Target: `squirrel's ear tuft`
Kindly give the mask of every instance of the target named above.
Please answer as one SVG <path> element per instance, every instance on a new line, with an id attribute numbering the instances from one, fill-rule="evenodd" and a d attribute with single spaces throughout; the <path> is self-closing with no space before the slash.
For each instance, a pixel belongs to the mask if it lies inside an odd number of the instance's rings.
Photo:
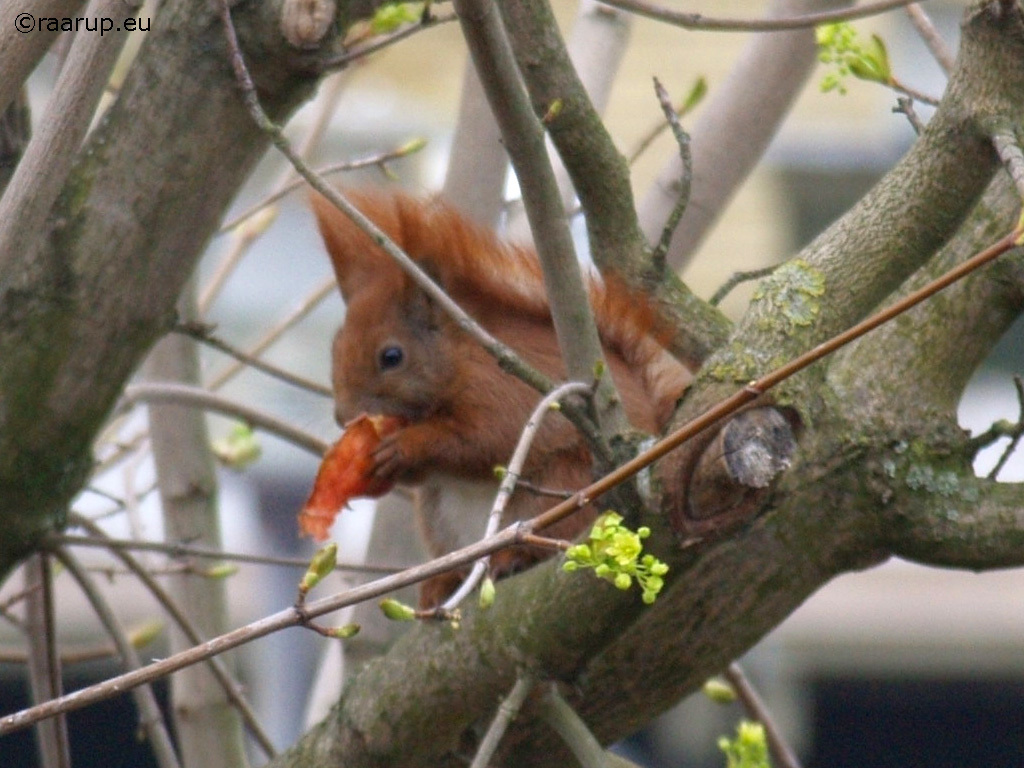
<path id="1" fill-rule="evenodd" d="M 387 268 L 392 262 L 385 252 L 346 215 L 321 194 L 312 192 L 310 201 L 342 294 L 347 301 L 360 286 L 380 275 L 392 271 Z M 375 195 L 370 193 L 346 191 L 344 196 L 380 229 L 393 239 L 400 233 L 400 227 L 393 197 L 389 195 Z"/>

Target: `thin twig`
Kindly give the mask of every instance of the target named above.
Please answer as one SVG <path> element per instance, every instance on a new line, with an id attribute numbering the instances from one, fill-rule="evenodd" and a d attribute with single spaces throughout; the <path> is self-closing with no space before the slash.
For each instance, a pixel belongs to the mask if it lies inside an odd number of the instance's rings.
<path id="1" fill-rule="evenodd" d="M 754 280 L 758 280 L 771 274 L 780 266 L 778 264 L 758 269 L 746 271 L 740 271 L 733 273 L 730 277 L 713 295 L 709 300 L 709 304 L 713 306 L 718 306 L 734 288 L 743 283 Z"/>
<path id="2" fill-rule="evenodd" d="M 655 125 L 642 135 L 632 151 L 627 156 L 627 164 L 633 166 L 637 161 L 653 144 L 662 133 L 670 127 L 668 120 L 659 120 Z M 672 110 L 674 114 L 681 118 L 690 111 L 702 99 L 707 87 L 704 78 L 699 78 L 688 97 L 678 106 L 673 106 Z"/>
<path id="3" fill-rule="evenodd" d="M 236 562 L 255 565 L 263 565 L 306 569 L 310 563 L 308 559 L 267 556 L 215 550 L 175 543 L 111 538 L 106 536 L 101 537 L 52 533 L 47 536 L 46 542 L 54 545 L 83 546 L 115 550 L 134 550 L 158 552 L 175 559 L 196 558 Z M 338 563 L 335 570 L 373 574 L 392 574 L 400 571 L 401 567 L 389 566 L 359 565 Z M 75 519 L 81 517 L 76 514 Z"/>
<path id="4" fill-rule="evenodd" d="M 192 645 L 199 645 L 203 640 L 198 630 L 172 597 L 152 575 L 131 555 L 122 548 L 109 547 L 109 551 L 116 557 L 135 575 L 171 618 Z M 266 757 L 271 758 L 277 754 L 274 745 L 252 708 L 242 694 L 239 685 L 220 658 L 210 658 L 208 662 L 208 668 L 220 685 L 229 701 L 238 711 L 244 723 Z M 104 531 L 88 519 L 80 516 L 74 516 L 71 522 L 86 529 L 95 537 L 102 539 L 106 538 Z"/>
<path id="5" fill-rule="evenodd" d="M 527 697 L 536 684 L 536 678 L 522 670 L 508 695 L 502 700 L 494 717 L 482 739 L 472 762 L 469 768 L 487 768 L 502 739 L 510 724 L 514 721 Z"/>
<path id="6" fill-rule="evenodd" d="M 40 584 L 27 584 L 23 589 L 6 596 L 4 600 L 0 601 L 0 615 L 14 627 L 23 632 L 28 631 L 25 622 L 10 611 L 13 607 L 27 600 L 32 593 L 38 591 L 42 588 Z"/>
<path id="7" fill-rule="evenodd" d="M 426 145 L 424 141 L 414 141 L 397 149 L 378 153 L 359 159 L 337 163 L 315 170 L 320 175 L 326 177 L 336 173 L 351 171 L 374 166 L 379 166 L 383 168 L 388 161 L 403 158 Z M 296 178 L 273 192 L 265 198 L 234 218 L 221 226 L 218 235 L 230 231 L 258 213 L 304 185 L 306 180 L 300 178 Z"/>
<path id="8" fill-rule="evenodd" d="M 227 354 L 244 364 L 286 383 L 309 392 L 331 398 L 333 394 L 331 388 L 300 376 L 243 351 L 213 335 L 211 326 L 195 323 L 177 324 L 172 330 Z"/>
<path id="9" fill-rule="evenodd" d="M 922 92 L 907 85 L 893 76 L 888 83 L 889 87 L 896 91 L 905 95 L 917 101 L 936 108 L 940 102 L 939 98 Z"/>
<path id="10" fill-rule="evenodd" d="M 590 395 L 593 391 L 589 385 L 570 382 L 557 387 L 539 401 L 525 424 L 501 482 L 489 515 L 482 538 L 486 539 L 494 535 L 499 529 L 504 512 L 517 484 L 528 454 L 545 416 L 551 413 L 554 406 L 564 398 L 575 394 Z M 488 556 L 475 563 L 470 573 L 455 592 L 442 604 L 442 611 L 452 611 L 473 591 L 486 574 L 490 560 Z"/>
<path id="11" fill-rule="evenodd" d="M 63 693 L 61 662 L 57 649 L 55 610 L 54 606 L 53 575 L 49 556 L 45 553 L 36 553 L 27 560 L 24 567 L 26 584 L 37 584 L 39 589 L 26 589 L 26 632 L 29 650 L 27 657 L 30 687 L 35 704 L 58 697 Z M 70 748 L 66 717 L 61 716 L 51 721 L 38 723 L 36 731 L 42 768 L 71 768 Z"/>
<path id="12" fill-rule="evenodd" d="M 118 650 L 112 643 L 70 651 L 60 651 L 59 656 L 61 667 L 82 663 L 86 663 L 118 657 Z M 0 653 L 0 663 L 19 664 L 27 664 L 30 656 L 25 652 L 2 649 Z"/>
<path id="13" fill-rule="evenodd" d="M 263 411 L 232 401 L 201 388 L 173 383 L 144 383 L 126 386 L 118 409 L 126 409 L 138 403 L 166 403 L 196 407 L 237 418 L 254 427 L 271 433 L 321 458 L 329 446 L 326 442 Z"/>
<path id="14" fill-rule="evenodd" d="M 533 494 L 537 496 L 544 496 L 563 500 L 571 496 L 571 491 L 560 489 L 539 486 L 529 481 L 519 478 L 517 481 L 517 487 L 522 490 Z"/>
<path id="15" fill-rule="evenodd" d="M 929 50 L 945 73 L 948 75 L 953 69 L 955 62 L 954 56 L 927 14 L 920 6 L 919 2 L 913 2 L 905 7 L 906 14 Z"/>
<path id="16" fill-rule="evenodd" d="M 1017 396 L 1019 409 L 1018 420 L 1011 432 L 1011 440 L 988 475 L 988 480 L 996 480 L 998 476 L 1010 458 L 1016 450 L 1021 440 L 1024 436 L 1024 379 L 1019 375 L 1014 375 L 1013 380 Z"/>
<path id="17" fill-rule="evenodd" d="M 606 751 L 582 719 L 561 695 L 553 683 L 549 688 L 548 694 L 540 701 L 539 716 L 555 730 L 576 758 L 579 764 L 585 768 L 597 768 L 605 765 Z"/>
<path id="18" fill-rule="evenodd" d="M 800 768 L 800 761 L 781 733 L 770 712 L 738 663 L 732 661 L 724 672 L 726 678 L 732 686 L 748 715 L 764 727 L 769 747 L 776 762 L 783 768 Z"/>
<path id="19" fill-rule="evenodd" d="M 786 17 L 763 19 L 730 19 L 711 17 L 703 14 L 680 12 L 640 0 L 598 0 L 607 5 L 690 30 L 741 32 L 772 32 L 807 28 L 829 23 L 853 20 L 883 13 L 909 4 L 914 0 L 884 0 L 852 8 Z"/>
<path id="20" fill-rule="evenodd" d="M 134 648 L 131 644 L 112 609 L 97 587 L 92 578 L 73 555 L 65 550 L 58 548 L 52 551 L 79 585 L 97 616 L 117 648 L 123 664 L 129 670 L 137 672 L 143 668 Z M 151 687 L 147 686 L 132 691 L 137 709 L 140 722 L 152 747 L 154 756 L 160 768 L 181 768 L 158 704 Z M 53 700 L 58 701 L 67 696 Z"/>
<path id="21" fill-rule="evenodd" d="M 690 199 L 693 175 L 692 156 L 690 146 L 690 136 L 682 127 L 679 116 L 671 103 L 670 96 L 656 76 L 654 86 L 659 103 L 676 141 L 682 165 L 682 172 L 678 182 L 678 197 L 663 227 L 659 242 L 652 251 L 651 258 L 656 270 L 660 273 L 664 268 L 664 262 L 671 243 L 672 237 L 688 205 Z"/>
<path id="22" fill-rule="evenodd" d="M 452 13 L 437 15 L 429 14 L 423 15 L 419 21 L 405 26 L 391 33 L 378 37 L 371 42 L 355 47 L 341 55 L 328 59 L 322 65 L 322 71 L 329 71 L 341 68 L 355 61 L 392 45 L 418 32 L 457 20 L 456 14 Z"/>
<path id="23" fill-rule="evenodd" d="M 1019 198 L 1024 202 L 1024 153 L 1014 131 L 1010 127 L 994 131 L 991 140 L 1016 189 Z"/>
<path id="24" fill-rule="evenodd" d="M 319 306 L 322 301 L 337 291 L 337 284 L 333 276 L 319 284 L 299 303 L 297 307 L 271 329 L 249 349 L 244 353 L 254 359 L 261 354 L 310 313 Z M 235 361 L 211 379 L 208 387 L 212 390 L 218 390 L 239 373 L 245 369 L 245 364 Z"/>
<path id="25" fill-rule="evenodd" d="M 264 214 L 255 220 L 247 220 L 243 228 L 232 233 L 227 253 L 220 261 L 214 273 L 207 283 L 198 300 L 199 315 L 204 317 L 234 271 L 248 252 L 253 244 L 271 225 L 277 216 L 276 209 L 261 208 Z M 297 151 L 303 157 L 307 156 L 319 143 L 325 133 L 342 95 L 344 82 L 340 76 L 326 81 L 314 120 L 302 138 Z M 274 184 L 276 190 L 284 189 L 296 178 L 293 167 L 287 166 L 280 171 Z"/>
<path id="26" fill-rule="evenodd" d="M 917 114 L 913 104 L 913 99 L 906 97 L 897 97 L 897 106 L 893 108 L 893 112 L 899 114 L 904 114 L 916 134 L 919 135 L 924 131 L 924 125 Z"/>

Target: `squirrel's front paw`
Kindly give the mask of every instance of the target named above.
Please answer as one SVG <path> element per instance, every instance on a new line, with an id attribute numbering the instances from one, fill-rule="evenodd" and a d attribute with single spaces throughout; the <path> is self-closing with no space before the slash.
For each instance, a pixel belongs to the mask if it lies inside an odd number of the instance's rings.
<path id="1" fill-rule="evenodd" d="M 371 472 L 374 479 L 389 482 L 395 482 L 401 479 L 400 474 L 409 468 L 409 463 L 398 439 L 402 432 L 397 432 L 383 438 L 378 446 L 373 452 L 372 456 L 374 464 Z"/>

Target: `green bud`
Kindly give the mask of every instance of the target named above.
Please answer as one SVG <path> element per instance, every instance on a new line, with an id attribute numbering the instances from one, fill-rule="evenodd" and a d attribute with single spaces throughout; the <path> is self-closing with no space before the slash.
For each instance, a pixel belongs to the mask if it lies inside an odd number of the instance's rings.
<path id="1" fill-rule="evenodd" d="M 547 124 L 554 120 L 560 113 L 563 107 L 563 103 L 562 99 L 556 99 L 551 102 L 546 113 L 542 119 L 542 123 Z"/>
<path id="2" fill-rule="evenodd" d="M 239 569 L 237 565 L 228 563 L 222 563 L 210 567 L 202 571 L 202 575 L 207 578 L 214 579 L 225 579 L 237 574 Z"/>
<path id="3" fill-rule="evenodd" d="M 592 555 L 591 548 L 585 544 L 577 544 L 569 547 L 566 551 L 566 557 L 571 561 L 583 561 L 591 559 Z"/>
<path id="4" fill-rule="evenodd" d="M 131 646 L 136 649 L 142 648 L 148 645 L 156 639 L 163 631 L 164 627 L 164 623 L 154 619 L 128 631 L 128 639 Z"/>
<path id="5" fill-rule="evenodd" d="M 427 139 L 421 137 L 417 137 L 407 142 L 396 150 L 396 154 L 404 156 L 420 151 L 428 144 Z"/>
<path id="6" fill-rule="evenodd" d="M 733 703 L 737 697 L 736 693 L 732 686 L 720 678 L 711 678 L 703 685 L 702 690 L 703 694 L 714 703 L 725 705 Z"/>
<path id="7" fill-rule="evenodd" d="M 335 569 L 337 561 L 337 543 L 331 542 L 320 549 L 315 553 L 299 585 L 300 592 L 305 595 L 318 584 Z"/>
<path id="8" fill-rule="evenodd" d="M 736 738 L 731 740 L 723 736 L 717 743 L 726 756 L 726 768 L 770 768 L 766 733 L 764 728 L 761 724 L 744 721 L 738 725 Z"/>
<path id="9" fill-rule="evenodd" d="M 708 90 L 707 82 L 704 77 L 699 77 L 679 109 L 678 112 L 681 117 L 694 109 L 706 95 Z"/>
<path id="10" fill-rule="evenodd" d="M 354 623 L 336 627 L 329 630 L 330 636 L 337 639 L 347 639 L 357 635 L 361 628 L 360 625 Z"/>
<path id="11" fill-rule="evenodd" d="M 491 607 L 494 603 L 496 592 L 494 581 L 490 577 L 486 577 L 481 584 L 479 599 L 479 606 L 481 610 L 485 610 Z"/>
<path id="12" fill-rule="evenodd" d="M 386 618 L 395 621 L 411 621 L 415 619 L 416 613 L 413 608 L 398 601 L 390 598 L 381 601 L 380 607 Z"/>
<path id="13" fill-rule="evenodd" d="M 240 470 L 245 468 L 256 461 L 261 455 L 262 449 L 251 427 L 247 424 L 236 424 L 225 438 L 214 440 L 211 447 L 216 458 L 225 465 L 233 469 Z"/>
<path id="14" fill-rule="evenodd" d="M 417 22 L 422 14 L 422 3 L 411 2 L 382 5 L 376 12 L 370 22 L 372 30 L 378 34 L 384 34 L 393 31 L 404 24 Z"/>

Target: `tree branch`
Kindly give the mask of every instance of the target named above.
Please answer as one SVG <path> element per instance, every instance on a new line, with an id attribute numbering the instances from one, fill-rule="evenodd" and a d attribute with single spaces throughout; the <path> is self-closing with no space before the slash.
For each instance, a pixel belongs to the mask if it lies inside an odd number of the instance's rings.
<path id="1" fill-rule="evenodd" d="M 555 178 L 545 149 L 544 132 L 525 95 L 496 6 L 477 0 L 456 0 L 455 5 L 471 55 L 501 132 L 521 189 L 542 269 L 556 334 L 569 378 L 578 381 L 590 381 L 598 364 L 607 367 Z M 610 377 L 603 377 L 595 395 L 596 414 L 605 439 L 625 430 L 627 423 Z"/>
<path id="2" fill-rule="evenodd" d="M 198 387 L 164 382 L 165 383 L 136 384 L 125 388 L 120 407 L 123 409 L 140 402 L 151 403 L 170 403 L 204 409 L 235 417 L 257 428 L 263 429 L 304 449 L 321 458 L 328 448 L 327 443 L 264 412 L 229 400 Z"/>
<path id="3" fill-rule="evenodd" d="M 30 272 L 22 273 L 28 264 L 22 255 L 35 249 L 50 209 L 65 183 L 116 60 L 129 33 L 122 30 L 124 20 L 134 15 L 134 8 L 121 0 L 93 0 L 86 15 L 97 26 L 99 18 L 110 19 L 117 29 L 102 35 L 83 33 L 76 36 L 38 129 L 29 144 L 0 203 L 0 287 L 0 296 L 12 289 L 21 288 L 36 277 Z M 13 23 L 3 30 L 7 33 L 15 27 Z"/>
<path id="4" fill-rule="evenodd" d="M 193 543 L 216 549 L 221 546 L 214 457 L 204 414 L 196 409 L 168 404 L 153 404 L 148 407 L 149 432 L 167 540 Z M 242 722 L 222 678 L 204 666 L 192 667 L 171 680 L 172 715 L 184 765 L 189 768 L 232 768 L 246 763 Z M 191 621 L 204 636 L 220 635 L 227 629 L 228 617 L 226 585 L 224 579 L 197 579 L 189 573 L 168 578 L 168 590 L 178 604 L 189 606 Z M 181 335 L 168 335 L 157 344 L 144 367 L 146 378 L 199 385 L 199 359 L 195 340 Z M 179 313 L 186 322 L 196 319 L 195 280 L 191 280 L 179 302 Z M 194 634 L 175 627 L 169 634 L 169 647 L 173 653 L 195 644 Z"/>
<path id="5" fill-rule="evenodd" d="M 449 162 L 442 192 L 443 197 L 475 222 L 490 229 L 496 229 L 503 209 L 505 184 L 508 168 L 508 156 L 502 143 L 501 134 L 490 108 L 472 60 L 468 58 L 464 67 L 463 84 L 457 121 L 452 138 Z"/>
<path id="6" fill-rule="evenodd" d="M 927 565 L 968 569 L 977 571 L 1024 565 L 1024 490 L 1020 484 L 1002 483 L 974 476 L 968 460 L 958 469 L 948 469 L 948 459 L 939 458 L 933 463 L 908 457 L 901 457 L 894 469 L 900 490 L 884 513 L 888 542 L 893 554 Z"/>
<path id="7" fill-rule="evenodd" d="M 63 189 L 31 234 L 32 247 L 0 255 L 0 261 L 16 265 L 0 273 L 0 443 L 0 514 L 6 529 L 0 548 L 0 578 L 63 518 L 64 510 L 91 470 L 90 445 L 125 382 L 149 346 L 173 323 L 175 302 L 202 249 L 241 182 L 266 149 L 267 139 L 249 120 L 226 62 L 222 27 L 203 0 L 163 0 L 115 100 L 78 154 Z M 256 76 L 269 113 L 285 118 L 310 94 L 316 82 L 316 62 L 331 41 L 308 51 L 294 50 L 281 35 L 278 16 L 283 0 L 239 7 L 241 38 L 260 63 Z M 119 17 L 130 4 L 114 0 L 110 15 Z M 101 45 L 99 34 L 80 37 L 83 46 Z M 102 36 L 105 55 L 117 37 Z M 33 184 L 55 172 L 50 164 Z M 96 70 L 81 66 L 82 76 Z"/>
<path id="8" fill-rule="evenodd" d="M 658 308 L 676 331 L 670 348 L 682 360 L 695 369 L 725 337 L 728 323 L 718 312 L 696 299 L 673 273 L 651 264 L 635 213 L 628 164 L 615 147 L 574 68 L 547 0 L 520 0 L 500 5 L 510 42 L 536 114 L 544 117 L 555 103 L 559 107 L 545 125 L 567 169 L 584 211 L 593 259 L 604 274 L 616 276 L 636 290 L 653 295 Z"/>
<path id="9" fill-rule="evenodd" d="M 58 32 L 50 30 L 45 26 L 36 30 L 34 19 L 31 31 L 16 24 L 19 14 L 23 16 L 26 9 L 22 4 L 11 2 L 0 5 L 0 71 L 5 74 L 0 80 L 0 113 L 8 107 L 30 74 L 58 36 Z M 66 17 L 78 15 L 86 0 L 39 0 L 31 5 L 32 14 L 36 17 Z"/>
<path id="10" fill-rule="evenodd" d="M 851 9 L 831 12 L 809 13 L 777 19 L 731 19 L 710 17 L 704 14 L 680 12 L 641 0 L 600 0 L 608 5 L 625 10 L 685 29 L 726 32 L 773 32 L 809 28 L 829 23 L 853 20 L 883 13 L 910 4 L 915 0 L 881 0 Z"/>
<path id="11" fill-rule="evenodd" d="M 784 33 L 755 36 L 747 43 L 724 83 L 717 87 L 699 113 L 691 131 L 693 174 L 691 202 L 674 235 L 667 259 L 673 269 L 679 270 L 687 264 L 734 194 L 760 159 L 817 62 L 814 32 L 809 28 Z M 678 188 L 684 171 L 680 158 L 673 154 L 642 199 L 639 209 L 641 226 L 648 240 L 654 241 L 679 196 Z M 770 20 L 824 7 L 849 5 L 852 0 L 773 0 L 766 11 L 766 19 Z"/>
<path id="12" fill-rule="evenodd" d="M 988 185 L 1000 164 L 989 138 L 991 115 L 1024 123 L 1024 104 L 1017 97 L 1024 92 L 1024 71 L 1018 65 L 1024 54 L 1024 26 L 1018 16 L 1001 17 L 987 5 L 975 11 L 964 25 L 960 56 L 943 102 L 911 151 L 853 208 L 801 252 L 797 259 L 775 271 L 761 286 L 733 340 L 733 345 L 709 368 L 746 382 L 779 355 L 790 356 L 853 324 L 879 304 L 956 232 Z M 747 356 L 740 361 L 734 353 L 743 348 Z"/>
<path id="13" fill-rule="evenodd" d="M 92 578 L 73 555 L 65 550 L 57 549 L 53 554 L 69 571 L 89 601 L 91 606 L 117 648 L 123 664 L 129 670 L 141 670 L 141 663 L 111 607 L 103 597 Z M 181 768 L 161 712 L 151 687 L 147 686 L 133 691 L 133 698 L 138 709 L 140 724 L 152 746 L 157 765 L 161 768 Z"/>
<path id="14" fill-rule="evenodd" d="M 910 311 L 897 321 L 880 328 L 839 353 L 829 364 L 828 381 L 846 404 L 847 415 L 866 424 L 910 425 L 933 422 L 937 413 L 946 414 L 952 420 L 967 382 L 1020 313 L 1024 300 L 1024 262 L 1019 248 L 993 265 L 950 287 L 942 294 Z M 966 261 L 976 250 L 1016 222 L 1021 206 L 1007 175 L 998 173 L 986 194 L 973 211 L 959 233 L 900 289 L 900 297 L 916 290 L 942 272 Z"/>

